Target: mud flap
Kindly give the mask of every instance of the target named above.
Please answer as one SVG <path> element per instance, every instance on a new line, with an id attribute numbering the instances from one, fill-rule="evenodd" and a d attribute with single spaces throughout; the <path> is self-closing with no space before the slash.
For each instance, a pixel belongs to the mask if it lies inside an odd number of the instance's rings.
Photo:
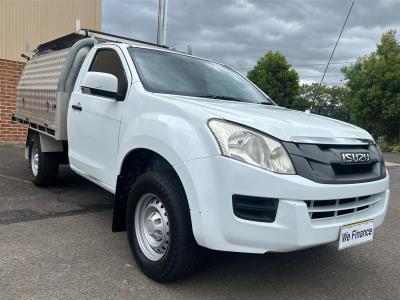
<path id="1" fill-rule="evenodd" d="M 113 215 L 112 230 L 113 232 L 117 232 L 126 231 L 126 216 L 127 198 L 127 194 L 125 190 L 124 185 L 125 181 L 123 176 L 119 175 L 117 179 L 116 191 L 114 199 L 114 208 Z"/>

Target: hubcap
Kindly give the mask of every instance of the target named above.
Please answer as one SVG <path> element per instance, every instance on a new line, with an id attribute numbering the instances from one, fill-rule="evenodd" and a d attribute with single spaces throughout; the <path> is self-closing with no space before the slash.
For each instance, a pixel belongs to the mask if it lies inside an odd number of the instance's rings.
<path id="1" fill-rule="evenodd" d="M 158 261 L 164 256 L 168 249 L 169 243 L 169 222 L 167 212 L 163 203 L 157 196 L 151 193 L 147 193 L 140 198 L 135 209 L 135 232 L 138 243 L 144 255 L 149 259 L 153 261 Z"/>
<path id="2" fill-rule="evenodd" d="M 36 176 L 38 175 L 39 163 L 39 157 L 38 148 L 36 144 L 36 143 L 32 146 L 31 153 L 31 169 L 34 176 Z"/>

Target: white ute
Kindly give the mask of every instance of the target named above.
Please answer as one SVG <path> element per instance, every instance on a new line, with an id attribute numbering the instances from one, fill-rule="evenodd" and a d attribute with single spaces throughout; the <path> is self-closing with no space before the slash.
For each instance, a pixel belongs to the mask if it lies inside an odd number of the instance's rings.
<path id="1" fill-rule="evenodd" d="M 248 253 L 286 252 L 333 242 L 341 249 L 372 240 L 375 228 L 381 225 L 385 217 L 389 200 L 389 179 L 380 150 L 369 133 L 358 127 L 332 119 L 280 107 L 246 78 L 227 66 L 207 60 L 172 51 L 153 44 L 88 30 L 82 30 L 38 46 L 35 54 L 27 64 L 17 88 L 17 108 L 11 120 L 29 127 L 25 155 L 29 159 L 33 183 L 40 186 L 49 185 L 56 180 L 59 164 L 69 164 L 72 170 L 115 195 L 113 225 L 113 231 L 127 231 L 131 250 L 143 272 L 155 280 L 164 282 L 178 279 L 190 274 L 200 262 L 205 248 Z"/>

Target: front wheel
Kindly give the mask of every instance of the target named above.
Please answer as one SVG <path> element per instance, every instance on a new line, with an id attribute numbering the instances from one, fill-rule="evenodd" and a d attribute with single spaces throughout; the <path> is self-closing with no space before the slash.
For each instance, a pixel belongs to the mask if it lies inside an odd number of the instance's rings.
<path id="1" fill-rule="evenodd" d="M 40 138 L 37 134 L 33 134 L 30 138 L 29 143 L 29 162 L 31 177 L 33 183 L 38 186 L 46 186 L 51 184 L 55 182 L 57 178 L 59 167 L 58 161 L 55 153 L 47 152 L 42 152 L 40 142 Z"/>
<path id="2" fill-rule="evenodd" d="M 189 208 L 185 194 L 179 181 L 174 173 L 166 173 L 148 172 L 139 177 L 132 187 L 128 199 L 127 222 L 127 229 L 130 246 L 135 258 L 143 272 L 152 279 L 161 282 L 173 281 L 190 275 L 199 264 L 203 256 L 201 249 L 195 241 L 192 231 Z"/>

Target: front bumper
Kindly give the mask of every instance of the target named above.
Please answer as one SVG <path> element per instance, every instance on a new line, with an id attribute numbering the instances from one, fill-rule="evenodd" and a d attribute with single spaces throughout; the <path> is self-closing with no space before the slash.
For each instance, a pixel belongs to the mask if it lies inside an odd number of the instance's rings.
<path id="1" fill-rule="evenodd" d="M 378 181 L 355 184 L 320 184 L 297 175 L 282 175 L 274 173 L 228 158 L 220 156 L 215 156 L 188 161 L 174 166 L 181 178 L 189 200 L 194 236 L 199 244 L 210 249 L 247 253 L 286 252 L 338 241 L 340 228 L 344 224 L 367 219 L 375 219 L 375 228 L 382 224 L 387 210 L 389 199 L 389 175 Z M 311 220 L 305 200 L 327 200 L 366 196 L 375 195 L 382 198 L 365 210 L 346 215 L 323 219 Z M 262 197 L 279 198 L 279 203 L 275 222 L 267 223 L 250 221 L 238 218 L 234 215 L 232 205 L 232 198 L 234 194 Z"/>

